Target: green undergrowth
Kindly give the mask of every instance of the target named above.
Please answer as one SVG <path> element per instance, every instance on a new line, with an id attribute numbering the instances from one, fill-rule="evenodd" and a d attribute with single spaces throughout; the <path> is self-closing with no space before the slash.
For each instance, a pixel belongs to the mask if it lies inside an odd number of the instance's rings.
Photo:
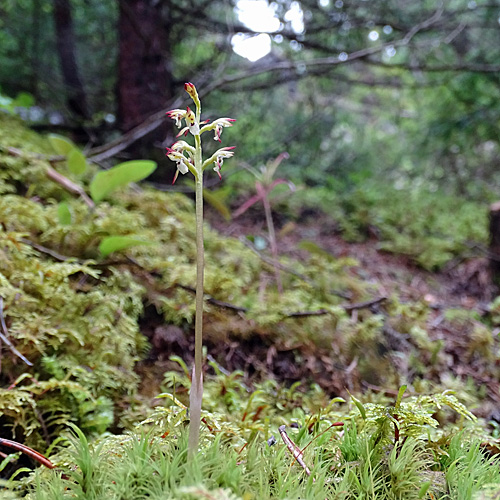
<path id="1" fill-rule="evenodd" d="M 451 393 L 403 397 L 404 387 L 393 400 L 372 394 L 373 402 L 363 402 L 353 398 L 349 405 L 339 397 L 331 401 L 317 388 L 305 393 L 295 390 L 285 391 L 267 382 L 249 395 L 237 374 L 220 374 L 207 380 L 207 391 L 217 408 L 204 411 L 200 450 L 193 460 L 187 460 L 186 407 L 172 394 L 164 395 L 168 404 L 158 408 L 132 431 L 122 435 L 105 437 L 91 444 L 79 429 L 74 427 L 65 445 L 52 457 L 56 470 L 40 469 L 30 477 L 5 483 L 9 491 L 31 500 L 84 499 L 189 499 L 194 498 L 247 500 L 282 499 L 441 499 L 470 500 L 491 497 L 483 496 L 500 490 L 500 472 L 497 458 L 492 458 L 480 441 L 482 433 L 473 416 Z M 226 385 L 227 394 L 232 393 L 231 403 L 217 390 Z"/>
<path id="2" fill-rule="evenodd" d="M 300 191 L 294 195 L 297 199 L 291 198 L 289 203 L 298 205 L 302 210 L 306 206 L 321 208 L 337 223 L 339 232 L 346 241 L 356 242 L 374 239 L 378 241 L 377 247 L 385 251 L 406 256 L 423 268 L 429 270 L 438 270 L 457 257 L 478 255 L 477 245 L 484 247 L 488 242 L 487 223 L 488 202 L 473 201 L 441 192 L 431 192 L 425 185 L 401 189 L 397 189 L 387 182 L 379 182 L 367 180 L 357 188 L 338 193 L 334 188 L 316 188 Z"/>
<path id="3" fill-rule="evenodd" d="M 194 314 L 193 294 L 186 288 L 195 285 L 194 213 L 191 202 L 185 196 L 144 190 L 123 189 L 92 209 L 47 177 L 48 162 L 40 154 L 52 154 L 48 141 L 24 128 L 16 118 L 1 115 L 0 185 L 0 294 L 3 298 L 2 311 L 7 333 L 14 346 L 34 367 L 29 366 L 5 346 L 2 373 L 1 421 L 5 437 L 16 439 L 43 451 L 59 433 L 60 426 L 68 421 L 75 422 L 87 431 L 99 433 L 112 426 L 120 425 L 120 409 L 133 403 L 139 380 L 134 371 L 135 362 L 146 354 L 146 341 L 139 331 L 138 320 L 145 305 L 156 308 L 167 324 L 181 325 L 189 333 Z M 301 277 L 289 273 L 284 281 L 287 292 L 280 297 L 269 278 L 273 269 L 237 240 L 221 237 L 207 227 L 206 236 L 207 265 L 206 274 L 206 292 L 212 297 L 247 309 L 248 318 L 240 321 L 235 313 L 207 303 L 207 340 L 216 343 L 231 337 L 261 335 L 283 346 L 307 342 L 313 347 L 316 335 L 320 343 L 324 325 L 346 315 L 337 305 L 345 300 L 337 295 L 362 297 L 364 287 L 348 274 L 352 261 L 289 263 Z M 104 259 L 97 248 L 104 237 L 129 235 L 154 244 L 127 250 L 126 256 L 116 253 Z M 307 329 L 289 322 L 286 328 L 283 322 L 289 314 L 305 309 L 324 309 L 333 312 Z M 54 165 L 64 176 L 86 187 L 93 173 L 75 176 L 60 162 Z M 71 224 L 61 222 L 58 207 L 63 200 L 69 209 Z M 323 278 L 321 284 L 312 281 L 319 270 Z"/>
<path id="4" fill-rule="evenodd" d="M 207 226 L 205 234 L 206 262 L 205 343 L 217 361 L 206 361 L 206 371 L 217 375 L 208 381 L 204 405 L 206 425 L 202 457 L 214 457 L 187 466 L 183 449 L 189 371 L 179 358 L 172 359 L 182 366 L 158 382 L 170 403 L 150 413 L 150 401 L 141 392 L 136 362 L 147 357 L 150 348 L 140 328 L 175 327 L 184 340 L 180 343 L 187 364 L 194 320 L 195 246 L 194 206 L 186 196 L 136 187 L 120 188 L 93 208 L 46 176 L 49 165 L 86 190 L 98 168 L 91 165 L 81 176 L 70 172 L 64 161 L 49 162 L 45 156 L 55 154 L 46 138 L 26 130 L 18 119 L 0 114 L 0 322 L 2 337 L 0 384 L 0 437 L 15 440 L 45 453 L 75 423 L 90 440 L 110 430 L 118 434 L 93 447 L 84 472 L 82 438 L 72 459 L 80 468 L 70 470 L 70 482 L 51 473 L 37 477 L 41 485 L 31 498 L 100 498 L 74 488 L 100 488 L 101 498 L 128 498 L 121 488 L 134 478 L 139 489 L 147 478 L 157 498 L 216 498 L 231 494 L 237 498 L 325 498 L 325 488 L 343 498 L 383 497 L 393 476 L 389 474 L 390 438 L 366 448 L 373 434 L 363 417 L 352 415 L 348 409 L 333 412 L 329 395 L 358 394 L 368 386 L 378 391 L 408 383 L 413 394 L 430 394 L 450 387 L 474 411 L 486 397 L 484 377 L 500 377 L 497 303 L 485 317 L 450 309 L 440 319 L 425 301 L 403 302 L 396 294 L 383 298 L 376 284 L 363 281 L 355 259 L 334 257 L 311 247 L 308 255 L 300 260 L 280 257 L 283 294 L 278 293 L 273 265 L 236 239 L 223 237 Z M 307 436 L 312 439 L 327 424 L 330 414 L 346 423 L 350 433 L 331 428 L 310 447 L 314 481 L 292 467 L 285 451 L 264 443 L 279 425 L 297 423 L 308 430 L 312 415 L 318 415 Z M 441 438 L 431 433 L 392 442 L 396 462 L 405 445 L 423 460 L 423 469 L 450 475 L 449 490 L 462 474 L 452 472 L 465 458 L 445 464 L 429 451 L 431 441 Z M 103 238 L 126 235 L 150 243 L 105 256 L 98 250 Z M 346 458 L 339 443 L 360 432 L 361 459 Z M 470 452 L 480 470 L 485 460 L 475 441 L 464 438 L 464 454 Z M 393 437 L 395 412 L 378 416 Z M 7 478 L 17 467 L 5 459 L 0 476 Z M 455 366 L 458 358 L 470 365 L 468 378 Z M 141 446 L 145 458 L 135 462 L 146 469 L 129 469 Z M 296 380 L 307 384 L 307 393 L 294 390 Z M 434 429 L 430 419 L 415 428 Z M 225 366 L 244 370 L 225 375 Z M 374 497 L 367 487 L 382 488 Z M 397 493 L 386 498 L 414 498 Z M 139 429 L 134 426 L 148 415 L 147 421 Z M 111 476 L 123 473 L 120 484 Z M 293 435 L 304 446 L 307 438 Z M 376 299 L 372 305 L 361 304 Z"/>

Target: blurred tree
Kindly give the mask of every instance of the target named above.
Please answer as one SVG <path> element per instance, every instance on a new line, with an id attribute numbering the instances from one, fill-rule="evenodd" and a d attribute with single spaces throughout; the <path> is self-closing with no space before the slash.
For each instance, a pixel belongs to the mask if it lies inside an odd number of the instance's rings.
<path id="1" fill-rule="evenodd" d="M 500 102 L 495 97 L 499 86 L 500 63 L 499 3 L 495 1 L 454 0 L 446 2 L 399 0 L 299 0 L 254 1 L 254 5 L 267 5 L 277 20 L 274 31 L 260 34 L 270 42 L 272 51 L 254 64 L 232 52 L 233 35 L 257 36 L 239 15 L 244 0 L 120 0 L 102 3 L 95 0 L 71 0 L 80 65 L 90 107 L 100 112 L 94 115 L 96 123 L 117 111 L 120 130 L 127 131 L 122 142 L 99 150 L 100 159 L 114 154 L 163 124 L 161 109 L 170 107 L 171 96 L 182 94 L 179 88 L 187 79 L 195 81 L 204 99 L 207 117 L 215 100 L 225 103 L 228 115 L 235 115 L 245 127 L 238 157 L 264 162 L 286 149 L 290 154 L 289 171 L 309 184 L 323 183 L 332 174 L 347 184 L 374 172 L 396 182 L 414 182 L 418 176 L 436 184 L 446 184 L 467 193 L 469 181 L 479 176 L 486 186 L 499 177 L 495 166 L 500 156 L 499 140 L 495 132 L 500 114 Z M 6 49 L 0 57 L 0 84 L 11 93 L 36 87 L 45 106 L 59 107 L 58 77 L 54 78 L 53 33 L 46 21 L 53 0 L 8 0 L 0 6 L 0 45 Z M 37 46 L 41 60 L 33 55 Z"/>
<path id="2" fill-rule="evenodd" d="M 70 3 L 69 0 L 53 0 L 53 13 L 56 36 L 56 44 L 66 91 L 68 108 L 78 117 L 84 119 L 90 118 L 90 114 L 84 89 L 79 73 L 75 52 L 75 37 Z M 39 2 L 35 0 L 34 5 L 34 11 L 39 10 Z M 38 37 L 38 33 L 34 37 L 34 41 Z"/>
<path id="3" fill-rule="evenodd" d="M 150 0 L 119 0 L 119 53 L 117 94 L 119 123 L 122 130 L 127 131 L 140 124 L 150 115 L 165 107 L 171 95 L 171 77 L 168 67 L 170 60 L 168 49 L 168 42 L 169 26 L 164 23 L 162 15 L 163 7 L 162 2 Z"/>

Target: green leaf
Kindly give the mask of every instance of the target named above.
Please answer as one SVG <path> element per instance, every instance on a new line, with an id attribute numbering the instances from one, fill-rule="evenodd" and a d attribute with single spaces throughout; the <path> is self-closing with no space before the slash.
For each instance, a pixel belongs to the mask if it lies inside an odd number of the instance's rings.
<path id="1" fill-rule="evenodd" d="M 25 92 L 22 92 L 18 93 L 14 101 L 14 106 L 17 107 L 21 107 L 28 108 L 34 105 L 35 101 L 35 100 L 32 94 Z"/>
<path id="2" fill-rule="evenodd" d="M 366 421 L 366 411 L 363 404 L 356 398 L 353 395 L 349 393 L 350 396 L 352 400 L 358 409 L 364 421 L 365 419 Z"/>
<path id="3" fill-rule="evenodd" d="M 75 148 L 70 151 L 67 157 L 67 161 L 68 167 L 71 173 L 78 175 L 84 173 L 87 167 L 86 159 L 84 155 L 79 150 Z"/>
<path id="4" fill-rule="evenodd" d="M 151 245 L 155 243 L 153 242 L 141 240 L 137 238 L 129 236 L 109 236 L 102 240 L 99 246 L 99 250 L 102 256 L 105 257 L 114 252 L 126 249 L 134 246 L 143 245 Z"/>
<path id="5" fill-rule="evenodd" d="M 48 137 L 49 141 L 56 153 L 60 155 L 67 156 L 72 150 L 77 149 L 74 143 L 69 139 L 57 134 L 50 134 Z"/>
<path id="6" fill-rule="evenodd" d="M 420 489 L 418 494 L 418 498 L 421 499 L 426 495 L 432 483 L 431 481 L 427 481 L 423 483 Z"/>
<path id="7" fill-rule="evenodd" d="M 72 221 L 72 215 L 69 207 L 67 203 L 65 202 L 61 202 L 58 206 L 57 213 L 58 211 L 58 217 L 60 225 L 67 226 L 67 225 L 71 225 Z"/>
<path id="8" fill-rule="evenodd" d="M 395 405 L 395 409 L 398 409 L 401 403 L 401 402 L 403 395 L 407 388 L 407 385 L 402 385 L 399 389 Z"/>
<path id="9" fill-rule="evenodd" d="M 117 188 L 124 186 L 130 183 L 139 181 L 147 177 L 155 170 L 157 166 L 156 162 L 148 160 L 136 160 L 122 163 L 106 171 L 98 172 L 90 184 L 90 192 L 92 199 L 96 202 L 100 201 Z"/>

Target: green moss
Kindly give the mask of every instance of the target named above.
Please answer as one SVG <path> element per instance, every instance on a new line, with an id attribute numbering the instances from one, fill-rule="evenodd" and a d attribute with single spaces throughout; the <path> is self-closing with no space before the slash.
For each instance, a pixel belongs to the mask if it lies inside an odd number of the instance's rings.
<path id="1" fill-rule="evenodd" d="M 194 296 L 184 288 L 195 283 L 195 238 L 194 211 L 191 201 L 185 196 L 148 190 L 119 190 L 93 210 L 45 176 L 49 163 L 37 154 L 54 154 L 47 139 L 26 129 L 17 118 L 0 115 L 0 187 L 4 193 L 0 200 L 0 295 L 4 300 L 4 315 L 9 336 L 14 345 L 34 366 L 30 368 L 11 352 L 2 361 L 2 383 L 4 387 L 15 385 L 1 396 L 4 412 L 0 423 L 12 429 L 13 436 L 42 449 L 56 437 L 68 421 L 73 421 L 86 430 L 100 432 L 119 420 L 123 397 L 134 397 L 139 386 L 134 364 L 146 353 L 146 341 L 139 331 L 138 320 L 145 304 L 154 304 L 167 323 L 182 324 L 188 329 L 194 322 Z M 350 261 L 325 261 L 312 255 L 310 262 L 288 263 L 309 282 L 289 273 L 283 273 L 284 295 L 278 294 L 271 276 L 273 269 L 236 239 L 222 237 L 206 227 L 206 293 L 214 298 L 248 309 L 246 318 L 236 317 L 235 313 L 207 304 L 207 341 L 216 342 L 234 335 L 234 320 L 240 322 L 240 331 L 252 336 L 257 331 L 275 345 L 314 344 L 328 348 L 337 323 L 345 314 L 338 306 L 340 299 L 331 290 L 355 291 L 354 281 L 349 278 Z M 112 235 L 130 235 L 155 243 L 150 246 L 137 247 L 126 250 L 131 262 L 112 254 L 105 262 L 99 255 L 98 246 L 102 238 Z M 290 312 L 329 309 L 330 315 L 296 321 L 288 319 Z M 63 174 L 87 188 L 93 170 L 81 177 L 72 176 L 62 161 L 54 166 Z M 57 203 L 66 201 L 71 217 L 71 225 L 60 225 Z M 319 274 L 322 280 L 317 289 L 311 283 Z M 362 287 L 356 282 L 356 295 L 362 293 Z M 12 154 L 9 146 L 21 150 Z M 117 260 L 123 263 L 114 266 L 109 263 Z"/>
<path id="2" fill-rule="evenodd" d="M 193 204 L 186 196 L 144 189 L 122 189 L 92 210 L 80 199 L 72 196 L 44 175 L 49 163 L 32 155 L 39 152 L 52 153 L 44 138 L 25 130 L 16 119 L 0 117 L 0 271 L 0 295 L 3 299 L 3 314 L 11 343 L 34 365 L 29 367 L 4 345 L 0 388 L 0 424 L 16 438 L 43 451 L 73 421 L 90 434 L 130 424 L 130 416 L 144 413 L 134 407 L 139 386 L 135 365 L 147 353 L 147 342 L 139 330 L 139 319 L 146 305 L 155 307 L 166 324 L 178 324 L 188 336 L 194 321 L 194 294 L 188 290 L 195 284 L 195 232 Z M 383 386 L 411 383 L 417 387 L 425 376 L 440 384 L 449 370 L 447 347 L 429 333 L 430 310 L 425 302 L 403 303 L 396 296 L 374 307 L 347 312 L 343 306 L 349 296 L 351 303 L 374 298 L 374 285 L 363 282 L 353 271 L 357 261 L 324 256 L 310 247 L 309 254 L 299 261 L 282 257 L 281 262 L 294 272 L 282 271 L 283 294 L 277 292 L 273 268 L 235 238 L 222 237 L 207 226 L 205 235 L 206 255 L 206 295 L 229 305 L 225 307 L 205 302 L 205 340 L 223 352 L 232 342 L 244 340 L 255 347 L 263 367 L 275 363 L 289 381 L 313 376 L 330 392 L 361 389 L 366 382 Z M 222 400 L 229 413 L 247 423 L 251 432 L 269 432 L 269 421 L 252 426 L 242 415 L 253 413 L 273 418 L 286 408 L 295 417 L 304 399 L 300 394 L 290 398 L 281 394 L 290 388 L 271 379 L 265 388 L 277 401 L 255 395 L 250 403 L 248 389 L 236 378 L 222 380 L 207 402 L 207 410 L 215 414 Z M 443 321 L 470 338 L 458 352 L 473 362 L 485 358 L 491 376 L 497 375 L 498 341 L 477 317 L 460 318 L 448 313 Z M 134 247 L 103 259 L 97 250 L 102 238 L 115 235 L 137 237 L 154 245 Z M 71 225 L 60 225 L 57 204 L 64 199 L 71 214 Z M 317 406 L 329 404 L 316 387 L 311 393 L 317 398 Z M 87 189 L 91 174 L 72 179 Z M 11 156 L 6 146 L 22 147 L 21 156 Z M 183 427 L 183 416 L 169 413 L 168 417 Z M 164 382 L 168 391 L 180 386 L 171 379 Z M 63 162 L 55 166 L 70 177 Z"/>

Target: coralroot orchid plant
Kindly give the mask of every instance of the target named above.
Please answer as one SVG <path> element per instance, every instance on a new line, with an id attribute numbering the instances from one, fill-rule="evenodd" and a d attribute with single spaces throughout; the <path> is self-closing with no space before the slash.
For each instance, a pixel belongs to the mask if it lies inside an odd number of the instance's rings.
<path id="1" fill-rule="evenodd" d="M 212 122 L 206 121 L 201 122 L 201 103 L 195 86 L 191 83 L 186 83 L 184 89 L 191 97 L 195 105 L 195 112 L 188 107 L 184 110 L 176 109 L 166 112 L 168 116 L 173 119 L 181 130 L 177 137 L 190 134 L 194 137 L 194 147 L 183 140 L 176 141 L 167 151 L 166 156 L 177 164 L 177 169 L 173 183 L 177 179 L 179 172 L 183 175 L 190 171 L 195 179 L 196 233 L 197 267 L 196 292 L 195 335 L 195 357 L 190 394 L 190 419 L 188 447 L 190 455 L 195 454 L 198 448 L 201 419 L 201 411 L 203 392 L 202 361 L 203 300 L 204 290 L 204 250 L 203 227 L 203 172 L 209 165 L 214 165 L 213 170 L 221 177 L 220 172 L 224 159 L 232 157 L 234 153 L 234 146 L 220 148 L 210 157 L 203 162 L 201 135 L 206 132 L 214 131 L 214 140 L 221 142 L 221 135 L 224 127 L 232 126 L 235 120 L 231 118 L 219 118 Z"/>

